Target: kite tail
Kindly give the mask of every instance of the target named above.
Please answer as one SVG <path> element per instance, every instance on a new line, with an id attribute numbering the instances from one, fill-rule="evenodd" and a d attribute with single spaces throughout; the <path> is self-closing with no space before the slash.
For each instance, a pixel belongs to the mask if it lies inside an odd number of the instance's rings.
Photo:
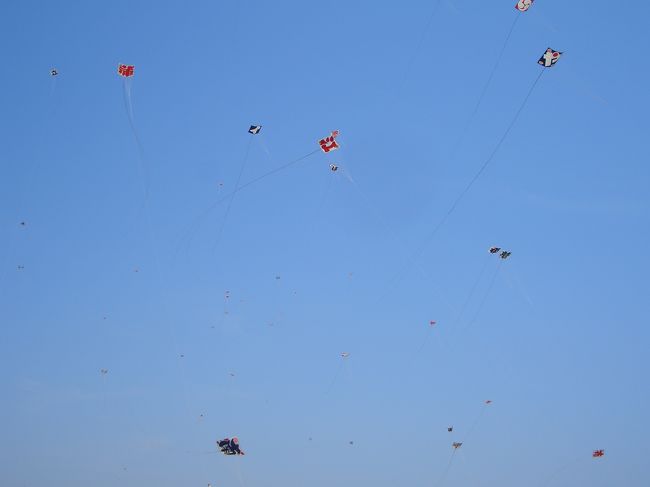
<path id="1" fill-rule="evenodd" d="M 258 136 L 258 142 L 262 148 L 263 150 L 269 158 L 271 161 L 272 159 L 272 157 L 270 152 L 267 146 L 262 137 Z"/>
<path id="2" fill-rule="evenodd" d="M 513 32 L 518 20 L 522 15 L 518 12 L 517 12 L 496 60 L 488 77 L 483 87 L 471 114 L 461 132 L 458 139 L 453 147 L 451 155 L 451 159 L 454 160 L 458 150 L 461 146 L 469 129 L 473 123 L 494 76 L 499 66 Z"/>
<path id="3" fill-rule="evenodd" d="M 144 150 L 138 133 L 135 124 L 131 93 L 131 80 L 128 78 L 124 78 L 123 89 L 123 97 L 129 123 L 132 132 L 135 140 L 138 152 L 138 158 L 139 168 L 143 181 L 145 192 L 145 202 L 147 201 L 149 193 L 149 176 L 146 165 L 144 162 Z"/>
<path id="4" fill-rule="evenodd" d="M 222 233 L 229 215 L 235 196 L 239 188 L 242 176 L 246 166 L 249 157 L 250 149 L 252 142 L 252 135 L 248 142 L 244 158 L 241 165 L 234 188 L 235 188 L 230 197 L 224 216 L 218 229 L 217 236 L 213 246 L 213 253 L 216 248 L 221 238 Z"/>
<path id="5" fill-rule="evenodd" d="M 533 312 L 536 312 L 533 301 L 532 300 L 515 274 L 510 275 L 511 271 L 505 271 L 506 280 L 512 289 L 516 291 L 520 294 L 530 307 Z"/>
<path id="6" fill-rule="evenodd" d="M 477 278 L 473 284 L 469 292 L 467 297 L 462 306 L 460 312 L 457 317 L 454 323 L 454 328 L 460 322 L 480 282 L 488 266 L 489 262 L 490 255 L 488 255 L 485 261 Z"/>
<path id="7" fill-rule="evenodd" d="M 329 395 L 329 394 L 333 388 L 342 372 L 344 368 L 344 361 L 346 359 L 342 359 L 343 361 L 339 365 L 339 366 L 336 371 L 333 378 L 325 392 L 325 395 Z"/>

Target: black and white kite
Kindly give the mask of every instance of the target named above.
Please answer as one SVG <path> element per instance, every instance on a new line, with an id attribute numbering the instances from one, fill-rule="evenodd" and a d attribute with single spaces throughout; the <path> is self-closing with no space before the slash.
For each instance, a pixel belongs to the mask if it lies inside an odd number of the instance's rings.
<path id="1" fill-rule="evenodd" d="M 57 69 L 54 68 L 50 70 L 51 77 L 52 76 L 57 76 L 58 74 L 58 73 Z"/>
<path id="2" fill-rule="evenodd" d="M 500 258 L 506 260 L 512 253 L 508 251 L 504 251 L 500 253 Z"/>
<path id="3" fill-rule="evenodd" d="M 248 131 L 251 134 L 255 135 L 259 133 L 262 127 L 262 126 L 255 125 L 251 125 Z"/>
<path id="4" fill-rule="evenodd" d="M 561 56 L 563 52 L 556 51 L 550 48 L 548 48 L 538 61 L 538 65 L 539 64 L 546 68 L 555 65 Z"/>

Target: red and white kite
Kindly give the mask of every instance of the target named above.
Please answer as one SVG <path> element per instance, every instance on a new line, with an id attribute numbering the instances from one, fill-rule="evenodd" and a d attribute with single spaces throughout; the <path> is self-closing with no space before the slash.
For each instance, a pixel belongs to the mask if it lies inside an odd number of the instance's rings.
<path id="1" fill-rule="evenodd" d="M 599 457 L 603 457 L 604 455 L 605 454 L 603 449 L 599 449 L 601 450 L 594 450 L 592 454 L 593 457 L 595 458 Z"/>
<path id="2" fill-rule="evenodd" d="M 132 77 L 134 74 L 134 65 L 130 65 L 120 64 L 118 66 L 118 73 L 120 76 L 128 78 L 128 77 Z"/>
<path id="3" fill-rule="evenodd" d="M 535 0 L 519 0 L 515 6 L 516 9 L 522 12 L 524 12 L 528 10 L 532 5 L 534 1 Z"/>
<path id="4" fill-rule="evenodd" d="M 327 137 L 320 140 L 319 141 L 320 146 L 322 151 L 326 153 L 339 148 L 339 146 L 335 139 L 339 134 L 339 130 L 331 131 L 331 135 Z"/>

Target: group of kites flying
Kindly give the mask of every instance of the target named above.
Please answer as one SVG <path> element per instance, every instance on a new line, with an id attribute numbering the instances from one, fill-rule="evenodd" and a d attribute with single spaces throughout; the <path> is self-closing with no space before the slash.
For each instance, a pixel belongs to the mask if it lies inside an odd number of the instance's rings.
<path id="1" fill-rule="evenodd" d="M 244 452 L 240 447 L 238 437 L 227 438 L 217 441 L 217 446 L 220 452 L 227 456 L 243 456 Z M 323 153 L 329 153 L 340 148 L 338 141 L 339 131 L 335 130 L 328 135 L 320 139 L 318 142 L 320 149 Z M 555 65 L 563 53 L 548 47 L 538 60 L 538 64 L 544 68 L 549 68 Z M 133 77 L 135 73 L 135 65 L 119 64 L 117 71 L 118 75 L 127 79 Z M 491 247 L 488 251 L 492 254 L 498 255 L 503 260 L 508 259 L 511 255 L 510 251 L 503 250 L 499 247 Z M 534 0 L 521 0 L 516 3 L 515 8 L 521 12 L 525 12 L 531 8 Z M 252 135 L 256 135 L 260 133 L 262 125 L 251 125 L 247 132 Z M 603 449 L 593 450 L 592 456 L 595 458 L 603 457 L 605 453 Z M 456 450 L 461 447 L 463 443 L 456 441 L 452 443 L 452 448 Z M 336 172 L 339 168 L 337 164 L 331 163 L 329 167 L 331 171 Z M 55 67 L 50 70 L 51 76 L 58 76 L 59 72 Z M 350 356 L 348 352 L 343 352 L 340 356 L 344 359 Z M 101 369 L 101 374 L 106 375 L 109 371 L 106 369 Z M 446 431 L 453 432 L 453 426 L 449 426 Z M 432 320 L 429 324 L 433 327 L 437 322 Z M 487 405 L 492 401 L 485 401 Z"/>

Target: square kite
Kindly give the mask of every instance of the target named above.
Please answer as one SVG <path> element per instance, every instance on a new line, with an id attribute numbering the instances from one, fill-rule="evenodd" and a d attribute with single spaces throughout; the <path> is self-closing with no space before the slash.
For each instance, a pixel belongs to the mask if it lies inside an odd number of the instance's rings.
<path id="1" fill-rule="evenodd" d="M 330 152 L 330 151 L 338 149 L 340 147 L 335 139 L 339 134 L 339 130 L 331 131 L 331 135 L 327 137 L 320 140 L 319 143 L 322 151 L 326 153 Z"/>
<path id="2" fill-rule="evenodd" d="M 123 77 L 132 77 L 134 74 L 134 65 L 130 65 L 120 64 L 118 66 L 118 74 Z"/>

